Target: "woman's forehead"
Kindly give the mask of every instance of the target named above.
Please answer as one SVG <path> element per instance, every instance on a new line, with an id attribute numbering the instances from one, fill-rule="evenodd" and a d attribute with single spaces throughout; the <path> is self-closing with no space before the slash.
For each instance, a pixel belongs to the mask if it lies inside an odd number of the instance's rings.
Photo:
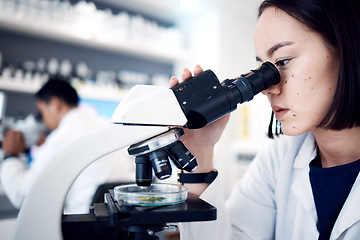
<path id="1" fill-rule="evenodd" d="M 290 15 L 279 9 L 274 7 L 267 7 L 262 14 L 257 22 L 254 34 L 254 40 L 257 54 L 259 54 L 265 57 L 273 46 L 280 45 L 285 42 L 289 43 L 290 42 L 295 44 L 299 41 L 301 41 L 304 36 L 305 31 L 307 31 L 304 24 L 292 17 Z"/>

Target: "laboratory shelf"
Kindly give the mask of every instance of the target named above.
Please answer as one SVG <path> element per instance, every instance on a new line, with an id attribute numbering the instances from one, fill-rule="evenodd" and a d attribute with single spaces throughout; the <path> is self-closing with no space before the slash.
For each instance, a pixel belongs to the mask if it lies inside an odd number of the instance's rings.
<path id="1" fill-rule="evenodd" d="M 136 41 L 129 39 L 123 39 L 122 41 L 112 42 L 108 41 L 105 39 L 99 39 L 91 33 L 87 34 L 82 34 L 75 30 L 74 29 L 55 27 L 49 24 L 45 24 L 41 22 L 27 21 L 16 15 L 12 17 L 0 15 L 0 28 L 23 34 L 30 36 L 39 37 L 44 39 L 53 40 L 75 45 L 88 47 L 89 48 L 105 51 L 121 54 L 125 54 L 155 61 L 164 62 L 175 62 L 183 59 L 186 54 L 186 50 L 178 48 L 179 49 L 174 48 L 169 51 L 169 49 L 158 46 L 154 46 L 155 44 Z"/>
<path id="2" fill-rule="evenodd" d="M 72 83 L 73 87 L 77 90 L 78 93 L 81 98 L 94 99 L 106 101 L 121 101 L 129 90 L 121 88 L 115 86 L 95 84 L 87 84 L 79 82 L 80 83 Z M 15 80 L 4 79 L 0 77 L 0 90 L 18 92 L 30 94 L 35 94 L 40 88 L 43 84 L 42 82 Z"/>
<path id="3" fill-rule="evenodd" d="M 11 91 L 19 92 L 24 93 L 28 93 L 30 94 L 35 93 L 40 89 L 41 85 L 41 83 L 29 82 L 29 83 L 22 81 L 11 81 L 0 79 L 0 90 Z"/>

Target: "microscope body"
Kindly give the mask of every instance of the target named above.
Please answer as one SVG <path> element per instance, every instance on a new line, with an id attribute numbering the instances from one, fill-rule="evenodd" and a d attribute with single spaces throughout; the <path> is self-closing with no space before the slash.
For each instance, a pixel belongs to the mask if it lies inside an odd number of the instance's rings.
<path id="1" fill-rule="evenodd" d="M 147 157 L 153 151 L 147 151 L 148 143 L 156 139 L 154 151 L 162 150 L 169 145 L 180 142 L 181 134 L 181 127 L 200 128 L 234 110 L 238 103 L 251 100 L 255 94 L 279 82 L 280 77 L 276 67 L 269 63 L 265 63 L 262 67 L 248 74 L 232 80 L 225 80 L 221 85 L 214 74 L 208 71 L 170 89 L 165 87 L 147 86 L 135 86 L 118 106 L 114 113 L 109 126 L 92 132 L 82 138 L 76 140 L 59 151 L 40 173 L 34 181 L 24 200 L 19 213 L 14 235 L 15 240 L 37 239 L 42 240 L 50 239 L 57 240 L 62 239 L 61 225 L 64 201 L 68 191 L 78 175 L 91 163 L 109 153 L 130 146 L 129 150 L 136 150 L 133 155 L 137 157 Z M 168 144 L 163 142 L 163 136 L 167 139 L 169 131 L 171 140 Z M 191 155 L 188 160 L 191 164 L 190 171 L 195 168 Z M 179 167 L 185 169 L 188 165 L 180 164 Z M 140 172 L 148 171 L 148 167 L 144 167 Z M 145 181 L 144 186 L 148 185 L 152 182 Z M 181 151 L 186 153 L 186 148 Z"/>

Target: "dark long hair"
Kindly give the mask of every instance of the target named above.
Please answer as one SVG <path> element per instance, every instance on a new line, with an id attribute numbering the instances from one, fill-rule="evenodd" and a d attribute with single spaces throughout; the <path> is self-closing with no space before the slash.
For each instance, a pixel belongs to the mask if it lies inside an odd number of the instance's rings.
<path id="1" fill-rule="evenodd" d="M 360 9 L 360 0 L 266 0 L 259 6 L 259 18 L 265 9 L 272 6 L 280 9 L 304 24 L 311 30 L 319 34 L 330 47 L 335 50 L 338 55 L 339 63 L 339 69 L 338 84 L 332 104 L 326 115 L 318 127 L 322 127 L 326 129 L 339 130 L 360 126 L 360 19 L 359 15 Z"/>

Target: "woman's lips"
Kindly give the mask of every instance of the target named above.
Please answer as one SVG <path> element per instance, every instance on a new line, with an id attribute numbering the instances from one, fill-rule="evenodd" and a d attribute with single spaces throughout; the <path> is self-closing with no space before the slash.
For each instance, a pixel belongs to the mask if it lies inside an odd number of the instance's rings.
<path id="1" fill-rule="evenodd" d="M 282 120 L 280 119 L 284 117 L 283 116 L 290 110 L 288 109 L 282 108 L 277 106 L 273 106 L 272 108 L 275 115 L 275 118 L 278 120 Z"/>

